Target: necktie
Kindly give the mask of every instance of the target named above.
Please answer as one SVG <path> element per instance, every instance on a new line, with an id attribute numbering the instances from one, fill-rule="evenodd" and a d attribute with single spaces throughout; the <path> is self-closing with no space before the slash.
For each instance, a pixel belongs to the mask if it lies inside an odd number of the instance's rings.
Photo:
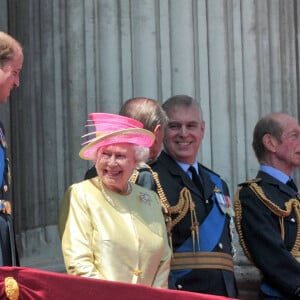
<path id="1" fill-rule="evenodd" d="M 297 192 L 298 192 L 297 186 L 296 185 L 293 180 L 294 179 L 289 179 L 286 184 L 292 188 Z"/>
<path id="2" fill-rule="evenodd" d="M 199 176 L 197 173 L 196 169 L 192 166 L 191 167 L 190 165 L 189 170 L 192 174 L 192 180 L 196 186 L 197 186 L 201 193 L 203 193 L 203 186 Z"/>

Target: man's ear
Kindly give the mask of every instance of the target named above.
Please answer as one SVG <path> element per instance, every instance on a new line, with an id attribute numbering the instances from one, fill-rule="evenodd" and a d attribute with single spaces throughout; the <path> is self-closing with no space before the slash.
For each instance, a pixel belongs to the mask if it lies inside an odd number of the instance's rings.
<path id="1" fill-rule="evenodd" d="M 155 137 L 157 133 L 162 130 L 162 128 L 161 124 L 157 124 L 153 131 L 153 135 L 154 133 Z"/>
<path id="2" fill-rule="evenodd" d="M 276 147 L 278 142 L 275 137 L 268 133 L 263 136 L 262 141 L 266 149 L 271 152 L 275 152 L 276 151 Z"/>

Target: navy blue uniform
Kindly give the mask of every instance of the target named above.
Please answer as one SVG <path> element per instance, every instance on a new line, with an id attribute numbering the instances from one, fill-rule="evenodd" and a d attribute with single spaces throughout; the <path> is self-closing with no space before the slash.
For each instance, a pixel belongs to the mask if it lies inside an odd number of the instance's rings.
<path id="1" fill-rule="evenodd" d="M 201 175 L 203 183 L 203 195 L 190 178 L 172 158 L 163 151 L 156 162 L 152 165 L 152 169 L 158 173 L 160 182 L 167 199 L 171 206 L 175 206 L 178 202 L 180 193 L 185 186 L 190 191 L 195 207 L 197 219 L 201 225 L 205 220 L 213 208 L 213 202 L 212 198 L 216 187 L 216 185 L 208 174 L 212 173 L 219 178 L 219 176 L 199 163 L 199 172 Z M 175 279 L 175 286 L 179 289 L 195 292 L 233 297 L 238 297 L 237 289 L 235 277 L 233 272 L 228 270 L 207 268 L 208 269 L 199 269 L 195 268 L 189 270 L 182 276 Z M 185 216 L 172 230 L 172 240 L 173 248 L 175 252 L 191 237 L 191 219 L 189 211 Z M 230 226 L 231 216 L 224 214 L 225 221 L 219 238 L 216 244 L 210 252 L 217 253 L 228 254 L 231 260 L 233 252 L 231 231 Z M 228 188 L 225 182 L 220 179 L 222 186 L 223 194 L 229 196 Z"/>
<path id="2" fill-rule="evenodd" d="M 241 244 L 246 254 L 259 270 L 262 272 L 263 278 L 261 286 L 261 299 L 272 299 L 268 297 L 274 295 L 275 299 L 300 299 L 300 264 L 296 257 L 299 251 L 300 241 L 300 232 L 297 232 L 300 220 L 300 204 L 299 197 L 295 191 L 290 187 L 264 172 L 260 171 L 257 175 L 256 180 L 251 181 L 240 184 L 240 189 L 237 193 L 235 203 L 237 227 L 240 238 Z M 263 193 L 258 194 L 250 188 L 254 182 Z M 259 195 L 263 195 L 264 200 L 262 201 Z"/>
<path id="3" fill-rule="evenodd" d="M 4 131 L 2 124 L 0 122 L 0 266 L 14 266 L 19 265 L 18 261 L 18 257 L 16 249 L 14 233 L 13 226 L 13 221 L 11 211 L 11 205 L 9 201 L 9 190 L 10 178 L 8 160 L 6 156 L 6 142 L 5 138 Z"/>

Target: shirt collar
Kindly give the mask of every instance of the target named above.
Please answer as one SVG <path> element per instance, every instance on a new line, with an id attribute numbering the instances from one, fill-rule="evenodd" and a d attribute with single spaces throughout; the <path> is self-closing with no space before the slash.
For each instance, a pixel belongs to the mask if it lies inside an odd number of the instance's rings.
<path id="1" fill-rule="evenodd" d="M 188 170 L 191 165 L 177 161 L 176 162 L 181 168 L 184 172 L 188 172 Z M 198 174 L 199 174 L 198 168 L 198 164 L 196 160 L 192 165 L 194 167 Z"/>
<path id="2" fill-rule="evenodd" d="M 189 164 L 188 164 L 175 160 L 175 161 L 180 167 L 184 172 L 188 172 L 188 170 L 191 165 Z M 198 174 L 199 174 L 198 165 L 197 159 L 192 165 L 194 167 Z M 163 151 L 167 153 L 168 154 L 169 154 L 166 148 L 163 148 Z"/>
<path id="3" fill-rule="evenodd" d="M 263 165 L 261 165 L 260 168 L 260 170 L 270 175 L 275 178 L 281 182 L 285 184 L 290 178 L 288 175 L 277 169 L 271 166 Z"/>

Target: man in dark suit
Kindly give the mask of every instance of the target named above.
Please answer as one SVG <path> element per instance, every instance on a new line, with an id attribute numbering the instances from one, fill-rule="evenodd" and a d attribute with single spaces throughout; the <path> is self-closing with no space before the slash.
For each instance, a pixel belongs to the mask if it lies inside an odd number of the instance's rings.
<path id="1" fill-rule="evenodd" d="M 168 117 L 169 121 L 165 131 L 164 142 L 164 149 L 157 160 L 151 167 L 158 173 L 162 191 L 158 189 L 160 196 L 168 210 L 167 227 L 174 254 L 171 266 L 172 278 L 177 289 L 195 292 L 233 297 L 237 297 L 237 291 L 232 258 L 234 250 L 232 243 L 231 229 L 233 211 L 231 206 L 227 184 L 215 173 L 197 161 L 197 155 L 204 136 L 205 128 L 201 107 L 195 99 L 186 95 L 177 95 L 168 99 L 162 106 Z"/>
<path id="2" fill-rule="evenodd" d="M 291 178 L 293 171 L 300 166 L 300 128 L 297 120 L 287 114 L 281 113 L 272 113 L 261 118 L 255 126 L 253 136 L 253 148 L 260 165 L 256 178 L 240 184 L 236 194 L 235 208 L 236 214 L 236 223 L 242 247 L 247 256 L 262 273 L 262 279 L 259 294 L 260 299 L 300 299 L 300 265 L 299 261 L 300 233 L 300 198 L 296 187 Z"/>
<path id="3" fill-rule="evenodd" d="M 4 129 L 0 121 L 0 266 L 10 266 L 18 264 L 17 256 L 14 238 L 13 224 L 11 210 L 11 205 L 7 198 L 9 189 L 10 176 L 9 171 L 8 160 L 6 156 L 6 146 L 7 148 Z M 19 87 L 19 74 L 22 68 L 23 62 L 23 53 L 21 45 L 13 38 L 9 35 L 3 32 L 0 32 L 0 103 L 6 103 L 12 89 Z"/>

